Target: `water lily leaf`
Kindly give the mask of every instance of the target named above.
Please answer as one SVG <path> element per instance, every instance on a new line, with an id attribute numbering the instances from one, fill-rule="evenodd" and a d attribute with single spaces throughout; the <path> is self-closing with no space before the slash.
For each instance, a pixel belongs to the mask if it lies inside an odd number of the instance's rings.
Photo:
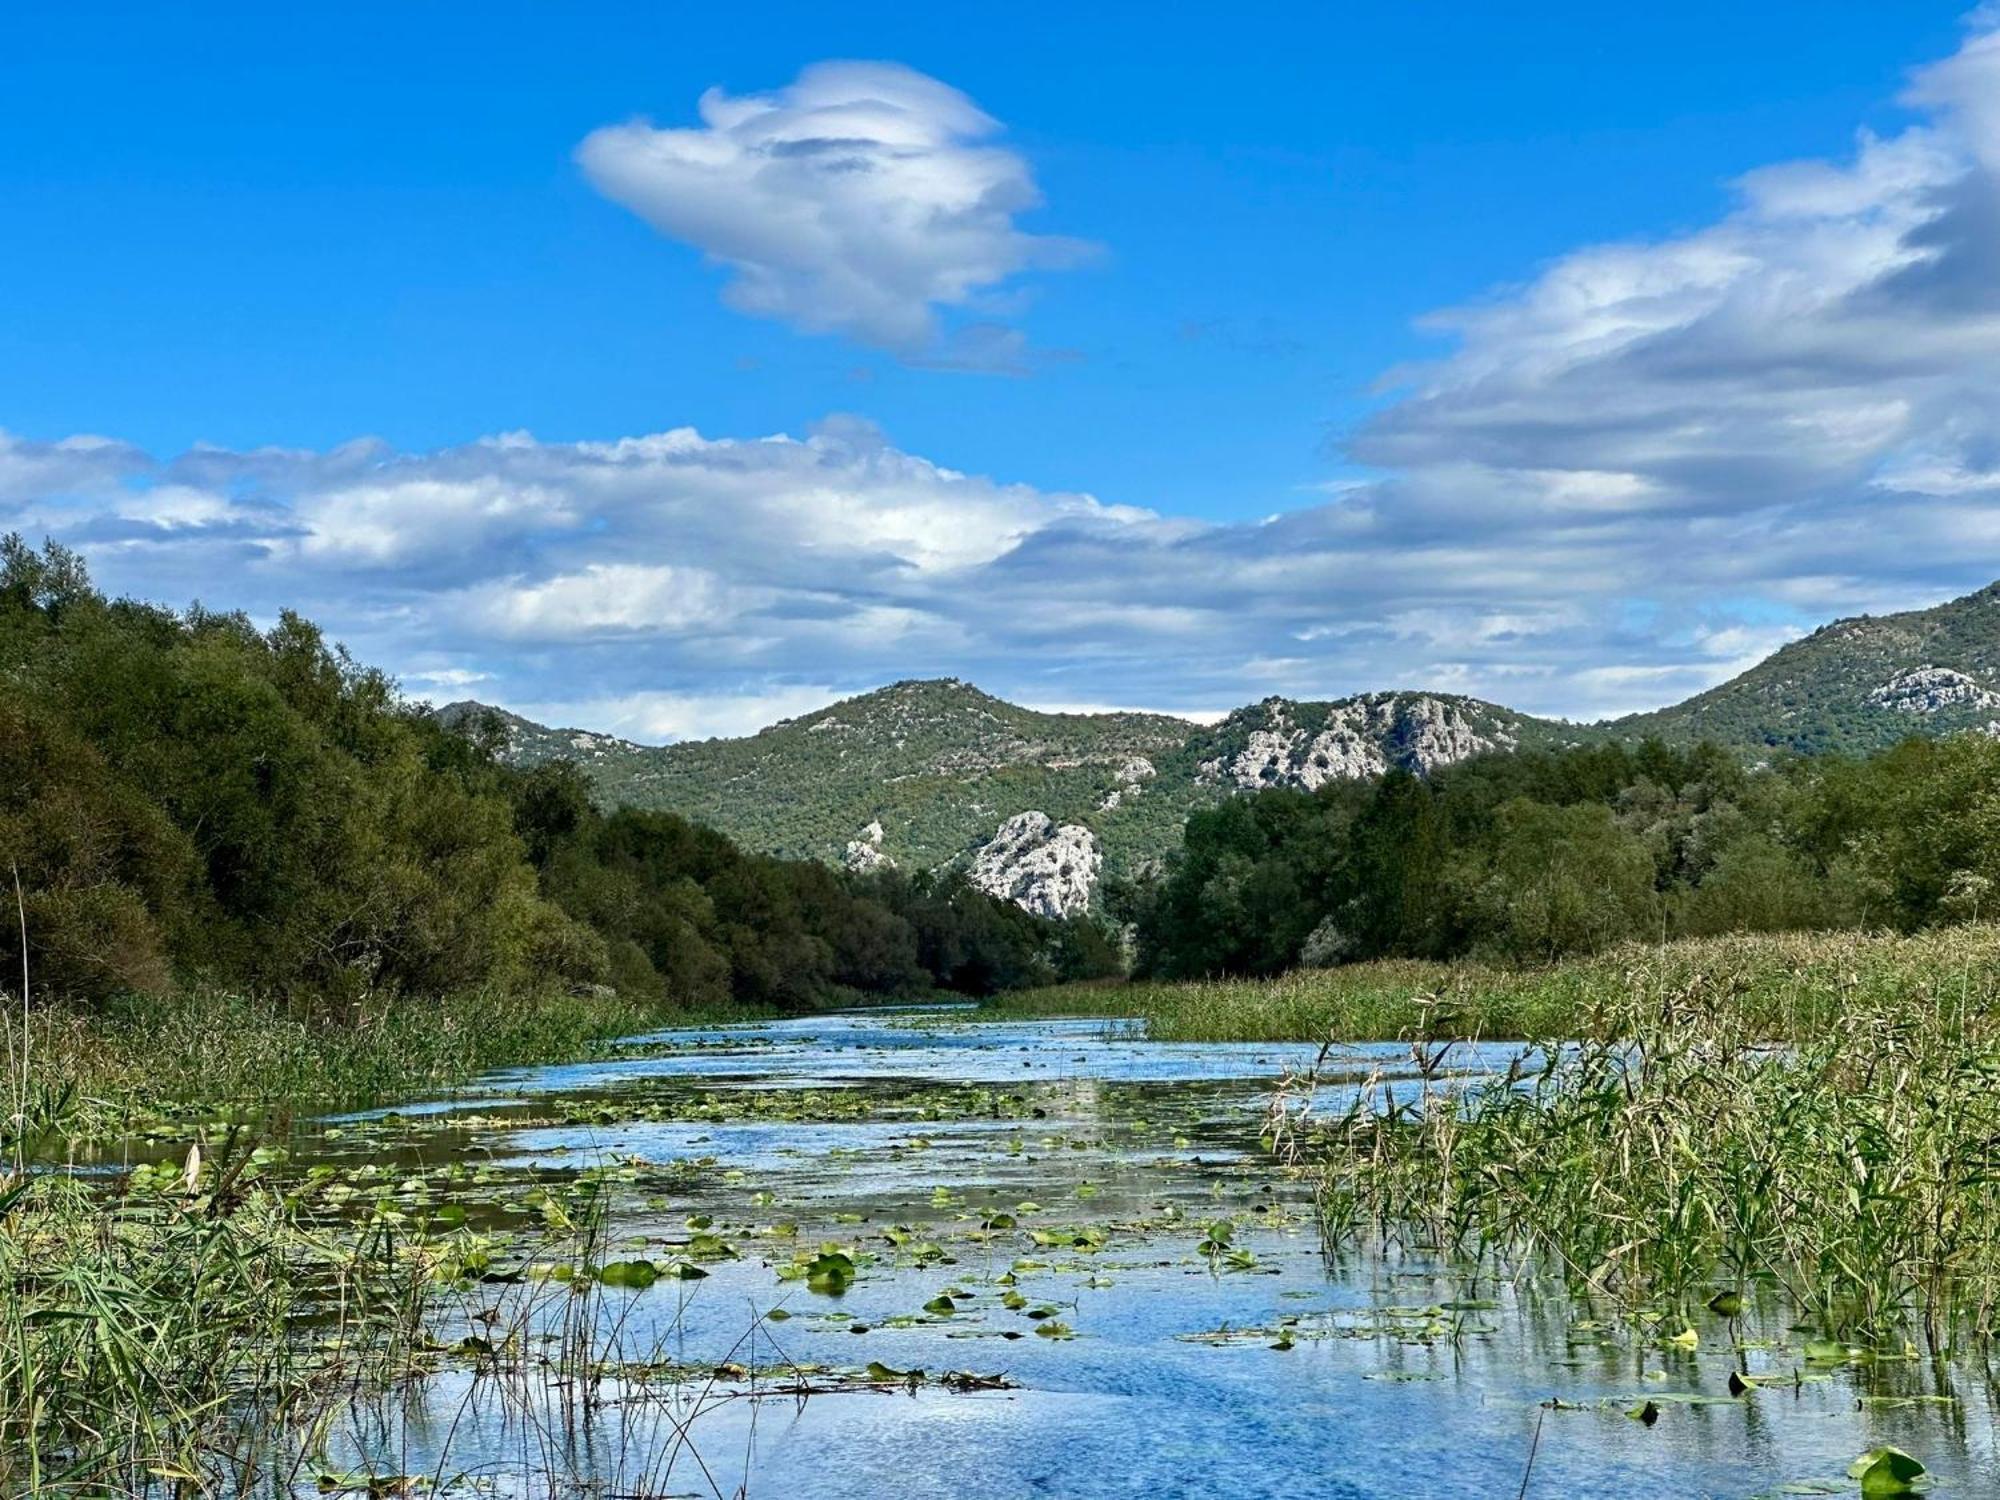
<path id="1" fill-rule="evenodd" d="M 1913 1494 L 1928 1486 L 1925 1466 L 1911 1455 L 1892 1446 L 1883 1446 L 1862 1454 L 1849 1466 L 1848 1476 L 1859 1480 L 1863 1497 L 1887 1497 Z"/>
<path id="2" fill-rule="evenodd" d="M 643 1258 L 609 1263 L 598 1270 L 597 1279 L 602 1286 L 638 1290 L 642 1290 L 650 1286 L 660 1278 L 661 1270 L 655 1263 Z"/>
<path id="3" fill-rule="evenodd" d="M 829 1295 L 840 1295 L 851 1285 L 855 1276 L 855 1264 L 849 1256 L 838 1252 L 822 1253 L 804 1267 L 809 1290 Z"/>

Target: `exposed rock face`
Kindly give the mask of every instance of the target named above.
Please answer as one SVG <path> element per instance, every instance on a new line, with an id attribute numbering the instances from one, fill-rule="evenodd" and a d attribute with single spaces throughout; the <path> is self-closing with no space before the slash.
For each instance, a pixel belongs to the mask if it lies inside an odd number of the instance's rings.
<path id="1" fill-rule="evenodd" d="M 1132 785 L 1153 778 L 1157 773 L 1153 761 L 1143 756 L 1132 756 L 1126 760 L 1119 770 L 1117 779 L 1122 783 Z"/>
<path id="2" fill-rule="evenodd" d="M 1098 812 L 1109 812 L 1137 798 L 1141 793 L 1143 782 L 1156 776 L 1157 770 L 1151 760 L 1142 756 L 1132 756 L 1126 760 L 1117 772 L 1118 786 L 1109 791 L 1098 805 Z"/>
<path id="3" fill-rule="evenodd" d="M 1969 675 L 1952 669 L 1933 665 L 1925 665 L 1899 672 L 1868 693 L 1865 700 L 1869 706 L 1913 715 L 1928 716 L 1948 709 L 1961 708 L 1988 710 L 2000 707 L 2000 695 L 1990 691 Z"/>
<path id="4" fill-rule="evenodd" d="M 577 730 L 570 733 L 568 739 L 570 748 L 586 759 L 596 759 L 635 752 L 641 747 L 618 737 L 590 731 Z"/>
<path id="5" fill-rule="evenodd" d="M 895 868 L 895 861 L 880 848 L 886 834 L 877 819 L 862 828 L 859 837 L 846 843 L 843 861 L 846 868 L 853 871 L 864 872 Z"/>
<path id="6" fill-rule="evenodd" d="M 1101 855 L 1096 838 L 1089 829 L 1073 824 L 1059 826 L 1043 811 L 1027 811 L 1008 819 L 975 855 L 969 873 L 970 881 L 981 890 L 1013 902 L 1032 913 L 1050 918 L 1079 915 L 1087 910 L 1101 865 Z"/>
<path id="7" fill-rule="evenodd" d="M 1301 706 L 1273 698 L 1260 705 L 1263 720 L 1236 754 L 1202 761 L 1198 774 L 1202 781 L 1227 783 L 1241 788 L 1294 787 L 1312 790 L 1332 780 L 1369 778 L 1397 766 L 1422 774 L 1477 754 L 1516 747 L 1516 735 L 1497 725 L 1482 729 L 1473 723 L 1458 702 L 1420 694 L 1369 694 L 1327 705 L 1319 724 L 1298 722 Z"/>

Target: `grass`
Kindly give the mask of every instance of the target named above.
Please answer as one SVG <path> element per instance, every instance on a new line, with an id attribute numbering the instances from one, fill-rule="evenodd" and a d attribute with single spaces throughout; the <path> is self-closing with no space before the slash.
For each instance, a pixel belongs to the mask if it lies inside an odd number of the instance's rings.
<path id="1" fill-rule="evenodd" d="M 1452 1074 L 1450 1043 L 1419 1042 L 1420 1083 L 1371 1081 L 1331 1120 L 1294 1108 L 1286 1148 L 1315 1175 L 1329 1245 L 1380 1235 L 1446 1250 L 1497 1271 L 1553 1266 L 1578 1289 L 1674 1327 L 1700 1301 L 1725 1310 L 1750 1296 L 1771 1296 L 1821 1335 L 1820 1354 L 1836 1359 L 1878 1357 L 1920 1337 L 1936 1355 L 1992 1340 L 2000 1314 L 2000 939 L 1984 927 L 1941 930 L 1918 938 L 1809 937 L 1708 942 L 1624 955 L 1555 972 L 1549 985 L 1588 984 L 1575 1012 L 1541 1019 L 1506 1080 Z"/>
<path id="2" fill-rule="evenodd" d="M 441 1292 L 478 1275 L 494 1248 L 457 1217 L 430 1218 L 396 1198 L 333 1214 L 314 1196 L 327 1182 L 286 1171 L 283 1141 L 259 1142 L 224 1126 L 205 1131 L 184 1160 L 91 1180 L 36 1167 L 175 1105 L 208 1119 L 303 1106 L 361 1103 L 438 1091 L 495 1067 L 585 1055 L 606 1039 L 697 1016 L 640 1008 L 609 994 L 467 994 L 427 1000 L 384 1000 L 335 1013 L 195 990 L 172 998 L 133 999 L 100 1014 L 53 1008 L 6 1016 L 6 1111 L 0 1118 L 0 1494 L 202 1496 L 313 1483 L 315 1436 L 351 1398 L 434 1366 L 444 1348 L 433 1332 Z M 531 1252 L 542 1262 L 583 1267 L 593 1252 L 589 1214 L 544 1208 L 551 1234 Z"/>
<path id="3" fill-rule="evenodd" d="M 288 1005 L 227 993 L 191 991 L 174 996 L 130 998 L 98 1014 L 54 1007 L 33 1013 L 29 1050 L 37 1079 L 74 1090 L 83 1118 L 114 1121 L 163 1105 L 235 1107 L 280 1104 L 293 1107 L 355 1105 L 406 1098 L 450 1088 L 491 1069 L 586 1056 L 608 1040 L 660 1026 L 747 1019 L 751 1012 L 660 1011 L 609 994 L 471 992 L 432 998 L 383 999 L 335 1012 L 314 1004 Z"/>
<path id="4" fill-rule="evenodd" d="M 1968 983 L 1987 994 L 2000 967 L 2000 926 L 1980 923 L 1903 936 L 1856 933 L 1796 933 L 1683 940 L 1659 946 L 1629 946 L 1543 968 L 1518 968 L 1472 962 L 1380 961 L 1259 979 L 1072 985 L 999 996 L 983 1008 L 989 1017 L 1115 1016 L 1144 1018 L 1151 1038 L 1178 1042 L 1384 1040 L 1413 1036 L 1511 1038 L 1613 1034 L 1628 1020 L 1620 1000 L 1635 987 L 1699 984 L 1725 995 L 1751 1032 L 1766 1039 L 1815 1034 L 1840 1014 L 1853 993 Z"/>

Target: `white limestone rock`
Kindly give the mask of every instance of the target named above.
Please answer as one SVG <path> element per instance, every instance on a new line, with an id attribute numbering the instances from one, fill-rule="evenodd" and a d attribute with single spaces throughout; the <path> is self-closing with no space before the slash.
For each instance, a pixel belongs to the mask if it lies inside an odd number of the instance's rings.
<path id="1" fill-rule="evenodd" d="M 968 877 L 977 888 L 1018 905 L 1035 914 L 1053 918 L 1079 915 L 1088 910 L 1103 858 L 1094 833 L 1078 824 L 1058 825 L 1043 811 L 1026 811 L 1007 819 L 973 857 Z"/>
<path id="2" fill-rule="evenodd" d="M 1106 793 L 1096 809 L 1100 812 L 1112 811 L 1140 796 L 1143 782 L 1157 776 L 1157 769 L 1147 757 L 1134 755 L 1126 759 L 1117 771 L 1118 785 Z"/>
<path id="3" fill-rule="evenodd" d="M 1500 727 L 1481 732 L 1469 719 L 1459 703 L 1425 694 L 1377 693 L 1329 705 L 1318 726 L 1302 725 L 1293 718 L 1297 708 L 1281 699 L 1265 700 L 1263 726 L 1250 732 L 1242 751 L 1201 763 L 1198 779 L 1250 789 L 1292 786 L 1310 791 L 1330 781 L 1373 777 L 1397 765 L 1422 774 L 1480 753 L 1517 747 L 1517 737 Z"/>
<path id="4" fill-rule="evenodd" d="M 1130 786 L 1155 777 L 1157 773 L 1156 768 L 1151 760 L 1144 756 L 1133 755 L 1124 761 L 1117 774 L 1117 780 L 1122 784 Z"/>
<path id="5" fill-rule="evenodd" d="M 876 819 L 864 827 L 857 838 L 846 843 L 843 863 L 848 870 L 859 872 L 867 872 L 895 868 L 895 861 L 881 849 L 886 833 Z"/>
<path id="6" fill-rule="evenodd" d="M 1940 666 L 1926 665 L 1899 672 L 1868 693 L 1865 700 L 1868 706 L 1918 716 L 1929 716 L 1948 709 L 1964 708 L 1979 711 L 2000 708 L 2000 695 L 1986 688 L 1968 674 Z"/>

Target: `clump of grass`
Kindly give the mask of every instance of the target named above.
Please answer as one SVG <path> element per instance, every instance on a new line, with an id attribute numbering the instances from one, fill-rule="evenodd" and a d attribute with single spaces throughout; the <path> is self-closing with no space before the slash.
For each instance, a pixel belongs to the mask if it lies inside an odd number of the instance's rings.
<path id="1" fill-rule="evenodd" d="M 1453 1076 L 1448 1043 L 1418 1041 L 1420 1083 L 1369 1083 L 1338 1118 L 1305 1127 L 1287 1142 L 1317 1173 L 1323 1226 L 1332 1243 L 1363 1233 L 1410 1237 L 1497 1266 L 1553 1263 L 1581 1290 L 1620 1299 L 1636 1312 L 1769 1287 L 1827 1337 L 1879 1343 L 1919 1334 L 1936 1353 L 1993 1334 L 2000 1304 L 2000 979 L 1993 929 L 1952 929 L 1916 939 L 1807 938 L 1703 943 L 1595 962 L 1557 980 L 1581 986 L 1560 1021 L 1543 1025 L 1504 1078 Z"/>

